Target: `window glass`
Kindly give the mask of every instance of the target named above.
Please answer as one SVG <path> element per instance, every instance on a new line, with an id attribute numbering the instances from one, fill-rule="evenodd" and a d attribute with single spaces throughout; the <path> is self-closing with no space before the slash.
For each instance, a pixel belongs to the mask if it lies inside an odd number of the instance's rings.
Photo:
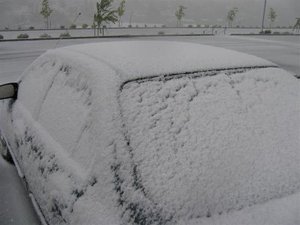
<path id="1" fill-rule="evenodd" d="M 163 80 L 155 79 L 140 82 L 134 81 L 125 84 L 121 92 L 120 100 L 125 128 L 125 132 L 134 170 L 133 176 L 138 178 L 146 197 L 151 199 L 154 204 L 174 214 L 190 217 L 208 216 L 234 209 L 239 209 L 243 207 L 283 196 L 300 188 L 299 165 L 299 140 L 297 136 L 299 131 L 299 106 L 297 96 L 298 86 L 293 79 L 281 78 L 286 75 L 281 70 L 273 69 L 260 69 L 229 75 L 221 72 L 217 75 L 206 77 L 194 77 L 182 76 L 176 79 Z"/>
<path id="2" fill-rule="evenodd" d="M 50 87 L 55 74 L 57 74 L 61 65 L 59 62 L 46 56 L 39 59 L 27 70 L 20 83 L 19 88 L 18 94 L 18 98 L 26 108 L 31 114 L 35 120 L 39 113 L 40 107 L 44 99 L 45 95 L 47 91 Z"/>
<path id="3" fill-rule="evenodd" d="M 38 119 L 41 125 L 45 128 L 52 138 L 59 143 L 68 154 L 76 153 L 83 137 L 86 139 L 86 133 L 90 125 L 89 117 L 91 102 L 90 98 L 91 96 L 91 91 L 89 87 L 87 78 L 84 73 L 81 72 L 74 67 L 67 65 L 63 65 L 55 76 L 51 85 L 51 86 L 45 95 L 44 101 L 42 103 L 40 112 Z M 86 144 L 82 146 L 86 148 Z"/>

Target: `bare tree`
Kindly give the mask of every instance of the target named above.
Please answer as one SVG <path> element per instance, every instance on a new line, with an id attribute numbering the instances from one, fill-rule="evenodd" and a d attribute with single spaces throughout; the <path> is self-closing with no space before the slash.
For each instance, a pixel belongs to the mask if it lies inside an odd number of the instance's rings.
<path id="1" fill-rule="evenodd" d="M 271 7 L 269 11 L 268 18 L 270 22 L 270 30 L 272 27 L 272 25 L 276 19 L 277 15 L 274 9 Z"/>
<path id="2" fill-rule="evenodd" d="M 234 21 L 238 12 L 238 8 L 237 7 L 233 7 L 235 8 L 230 9 L 227 14 L 227 19 L 229 28 L 230 27 L 232 27 L 232 24 Z"/>
<path id="3" fill-rule="evenodd" d="M 111 5 L 112 5 L 113 0 L 101 0 L 101 1 L 96 3 L 96 12 L 94 15 L 94 22 L 96 23 L 97 27 L 97 36 L 98 34 L 98 37 L 101 32 L 103 36 L 104 34 L 104 23 L 108 23 L 110 22 L 114 23 L 118 21 L 118 18 L 116 14 L 118 10 L 114 10 Z"/>
<path id="4" fill-rule="evenodd" d="M 126 0 L 121 0 L 120 4 L 117 10 L 118 15 L 118 19 L 119 27 L 121 26 L 121 21 L 122 23 L 121 19 L 125 12 L 125 4 Z"/>
<path id="5" fill-rule="evenodd" d="M 177 19 L 177 27 L 180 26 L 181 26 L 181 21 L 182 19 L 185 15 L 184 11 L 186 8 L 185 6 L 181 5 L 180 5 L 177 10 L 176 9 L 175 15 Z"/>
<path id="6" fill-rule="evenodd" d="M 300 18 L 296 18 L 296 22 L 293 28 L 293 31 L 299 32 L 300 28 Z"/>
<path id="7" fill-rule="evenodd" d="M 46 29 L 49 29 L 49 25 L 50 23 L 49 18 L 53 11 L 49 6 L 49 4 L 48 0 L 43 0 L 42 3 L 42 8 L 40 12 L 40 14 L 44 17 L 46 21 L 45 20 L 46 25 Z"/>

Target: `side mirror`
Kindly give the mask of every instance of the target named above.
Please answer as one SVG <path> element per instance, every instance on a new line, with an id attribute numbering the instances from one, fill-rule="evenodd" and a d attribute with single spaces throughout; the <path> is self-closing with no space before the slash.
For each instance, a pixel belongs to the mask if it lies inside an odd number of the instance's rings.
<path id="1" fill-rule="evenodd" d="M 10 83 L 6 84 L 0 85 L 0 100 L 10 98 L 16 99 L 17 98 L 18 90 L 18 83 Z"/>

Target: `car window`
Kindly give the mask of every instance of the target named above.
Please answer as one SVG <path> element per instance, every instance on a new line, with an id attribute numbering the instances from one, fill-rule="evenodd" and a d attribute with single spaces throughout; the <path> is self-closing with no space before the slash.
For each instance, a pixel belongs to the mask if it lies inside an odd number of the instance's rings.
<path id="1" fill-rule="evenodd" d="M 19 90 L 18 99 L 25 107 L 31 114 L 35 120 L 39 113 L 41 105 L 44 99 L 45 95 L 47 91 L 51 86 L 53 78 L 59 70 L 61 63 L 56 60 L 46 56 L 40 58 L 34 63 L 29 67 L 23 75 L 19 86 Z"/>
<path id="2" fill-rule="evenodd" d="M 79 151 L 78 150 L 83 143 L 81 142 L 88 142 L 86 132 L 91 125 L 91 121 L 89 120 L 91 104 L 91 100 L 90 100 L 92 92 L 89 86 L 88 80 L 84 72 L 77 67 L 69 64 L 63 64 L 53 79 L 51 86 L 45 95 L 38 117 L 38 122 L 45 128 L 52 138 L 60 144 L 66 152 L 67 154 L 71 155 L 80 161 L 80 158 L 83 162 L 86 156 L 83 154 L 89 150 Z M 86 148 L 86 143 L 82 146 Z"/>
<path id="3" fill-rule="evenodd" d="M 91 159 L 88 153 L 91 149 L 87 147 L 90 139 L 88 129 L 91 125 L 90 114 L 91 103 L 90 98 L 92 93 L 89 87 L 85 70 L 58 57 L 55 62 L 48 59 L 35 63 L 32 69 L 22 81 L 22 87 L 19 92 L 20 100 L 14 112 L 14 118 L 13 125 L 15 125 L 17 154 L 22 168 L 24 168 L 26 179 L 39 204 L 47 219 L 53 223 L 65 223 L 68 219 L 75 203 L 84 193 L 87 186 L 96 184 L 94 177 L 89 177 L 86 169 L 89 165 Z"/>
<path id="4" fill-rule="evenodd" d="M 128 149 L 132 171 L 132 188 L 141 193 L 146 200 L 139 212 L 143 212 L 160 208 L 160 212 L 168 212 L 172 217 L 181 216 L 196 218 L 226 212 L 233 209 L 238 209 L 292 193 L 300 187 L 300 182 L 298 173 L 299 153 L 295 149 L 299 149 L 299 117 L 298 84 L 283 71 L 274 68 L 256 69 L 239 73 L 230 74 L 220 71 L 216 76 L 187 76 L 183 75 L 176 78 L 167 80 L 156 78 L 140 81 L 132 81 L 125 84 L 121 90 L 120 101 L 124 126 L 124 134 L 127 140 Z M 120 198 L 126 203 L 126 187 L 121 187 L 127 182 L 121 181 L 120 186 Z"/>

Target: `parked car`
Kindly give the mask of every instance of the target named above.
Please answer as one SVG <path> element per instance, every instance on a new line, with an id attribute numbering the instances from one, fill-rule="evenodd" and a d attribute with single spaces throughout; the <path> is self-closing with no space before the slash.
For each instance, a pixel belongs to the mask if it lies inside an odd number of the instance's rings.
<path id="1" fill-rule="evenodd" d="M 1 98 L 11 98 L 1 101 L 0 124 L 2 144 L 9 150 L 2 152 L 7 159 L 11 156 L 27 186 L 43 223 L 48 224 L 84 224 L 88 225 L 127 224 L 270 224 L 295 224 L 299 222 L 300 184 L 299 162 L 300 156 L 300 120 L 299 81 L 293 76 L 270 62 L 257 57 L 219 48 L 189 43 L 156 41 L 125 41 L 71 46 L 47 51 L 28 67 L 18 83 L 0 86 Z"/>

